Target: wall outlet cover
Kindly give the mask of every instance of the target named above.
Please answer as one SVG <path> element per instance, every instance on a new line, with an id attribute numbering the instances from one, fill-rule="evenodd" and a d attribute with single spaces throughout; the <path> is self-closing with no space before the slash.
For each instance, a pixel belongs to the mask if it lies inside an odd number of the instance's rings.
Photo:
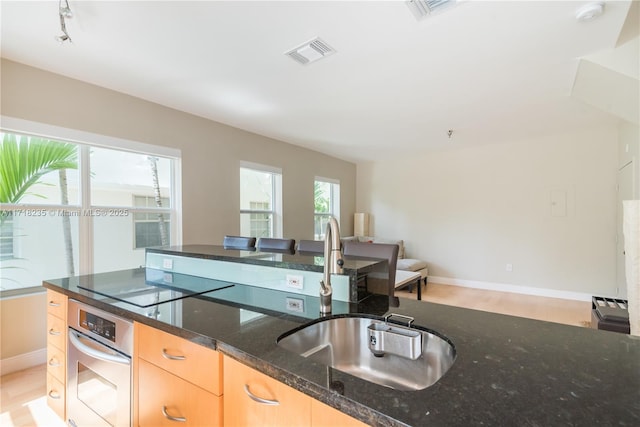
<path id="1" fill-rule="evenodd" d="M 169 258 L 164 258 L 162 262 L 164 270 L 165 269 L 173 269 L 173 259 Z"/>
<path id="2" fill-rule="evenodd" d="M 303 276 L 295 275 L 287 275 L 286 278 L 286 282 L 287 286 L 292 288 L 299 289 L 303 289 Z"/>
<path id="3" fill-rule="evenodd" d="M 304 312 L 304 299 L 291 298 L 287 297 L 286 300 L 286 310 L 302 313 Z"/>

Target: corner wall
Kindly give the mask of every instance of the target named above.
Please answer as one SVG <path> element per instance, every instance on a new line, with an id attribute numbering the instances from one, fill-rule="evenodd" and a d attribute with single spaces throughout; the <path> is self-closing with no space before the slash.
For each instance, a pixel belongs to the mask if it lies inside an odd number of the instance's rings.
<path id="1" fill-rule="evenodd" d="M 357 211 L 372 213 L 372 234 L 382 237 L 404 239 L 408 256 L 425 260 L 429 265 L 429 275 L 434 282 L 467 284 L 476 287 L 584 299 L 586 295 L 615 295 L 616 174 L 618 159 L 618 136 L 616 128 L 595 128 L 535 139 L 522 139 L 513 143 L 439 152 L 380 162 L 359 164 L 357 175 Z M 512 271 L 506 271 L 507 264 L 512 264 Z"/>

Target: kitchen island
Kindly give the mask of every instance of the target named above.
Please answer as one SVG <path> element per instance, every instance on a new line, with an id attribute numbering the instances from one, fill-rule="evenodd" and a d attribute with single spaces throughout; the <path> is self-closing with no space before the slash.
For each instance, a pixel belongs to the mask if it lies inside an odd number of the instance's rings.
<path id="1" fill-rule="evenodd" d="M 640 425 L 640 339 L 621 334 L 402 299 L 399 307 L 389 309 L 387 297 L 374 295 L 349 305 L 343 312 L 382 315 L 390 311 L 415 318 L 415 324 L 431 329 L 448 338 L 455 347 L 457 358 L 450 370 L 433 386 L 418 391 L 399 391 L 371 383 L 309 360 L 280 348 L 275 342 L 280 335 L 309 321 L 308 317 L 263 306 L 264 294 L 254 299 L 252 286 L 234 284 L 227 288 L 217 283 L 204 283 L 218 290 L 165 302 L 155 306 L 143 307 L 106 297 L 98 292 L 102 287 L 120 285 L 136 288 L 145 286 L 147 273 L 140 269 L 45 281 L 45 287 L 74 299 L 216 350 L 299 391 L 370 425 L 581 425 Z M 264 290 L 276 300 L 289 297 L 284 292 Z M 311 313 L 315 310 L 313 297 L 307 297 L 304 303 Z M 338 391 L 331 388 L 329 382 L 342 384 Z M 175 287 L 180 285 L 181 277 L 173 277 Z"/>

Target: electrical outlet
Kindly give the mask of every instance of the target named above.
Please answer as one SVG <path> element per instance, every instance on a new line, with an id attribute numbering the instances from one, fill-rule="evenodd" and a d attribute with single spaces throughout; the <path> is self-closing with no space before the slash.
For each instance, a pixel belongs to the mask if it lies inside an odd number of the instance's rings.
<path id="1" fill-rule="evenodd" d="M 173 273 L 164 273 L 163 276 L 163 281 L 166 283 L 173 283 Z"/>
<path id="2" fill-rule="evenodd" d="M 163 268 L 166 269 L 173 269 L 173 260 L 169 258 L 165 259 L 163 259 Z"/>
<path id="3" fill-rule="evenodd" d="M 304 312 L 304 300 L 302 299 L 290 298 L 286 298 L 286 308 L 287 310 L 301 313 Z"/>
<path id="4" fill-rule="evenodd" d="M 288 275 L 287 274 L 286 279 L 287 286 L 292 288 L 299 289 L 303 289 L 303 276 L 295 275 Z"/>
<path id="5" fill-rule="evenodd" d="M 513 270 L 513 265 L 511 263 L 507 263 L 505 267 L 505 271 L 510 272 L 514 271 Z"/>

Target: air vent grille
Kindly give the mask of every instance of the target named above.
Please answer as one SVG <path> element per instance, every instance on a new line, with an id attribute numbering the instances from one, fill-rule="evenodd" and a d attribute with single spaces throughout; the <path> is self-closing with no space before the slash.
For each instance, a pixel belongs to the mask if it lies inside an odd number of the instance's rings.
<path id="1" fill-rule="evenodd" d="M 424 18 L 435 11 L 439 11 L 442 9 L 455 5 L 456 0 L 408 0 L 406 3 L 408 7 L 415 16 L 418 21 Z"/>
<path id="2" fill-rule="evenodd" d="M 295 48 L 284 53 L 297 62 L 304 65 L 311 63 L 337 52 L 325 42 L 319 38 L 315 38 Z"/>

